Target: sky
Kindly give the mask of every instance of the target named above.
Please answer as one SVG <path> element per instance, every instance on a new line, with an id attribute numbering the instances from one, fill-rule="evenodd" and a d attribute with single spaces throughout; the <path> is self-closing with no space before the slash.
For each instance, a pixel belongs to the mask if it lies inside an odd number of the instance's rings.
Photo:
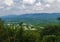
<path id="1" fill-rule="evenodd" d="M 13 15 L 11 14 L 15 15 L 19 15 L 29 13 L 60 13 L 60 0 L 0 0 L 0 16 L 7 15 Z"/>

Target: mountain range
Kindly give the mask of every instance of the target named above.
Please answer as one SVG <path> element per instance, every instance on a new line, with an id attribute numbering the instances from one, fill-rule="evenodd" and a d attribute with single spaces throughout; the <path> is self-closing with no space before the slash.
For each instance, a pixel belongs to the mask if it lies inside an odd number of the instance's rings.
<path id="1" fill-rule="evenodd" d="M 18 23 L 19 22 L 24 22 L 30 24 L 38 24 L 42 25 L 45 24 L 43 25 L 50 23 L 57 23 L 57 21 L 58 23 L 57 18 L 60 17 L 60 13 L 31 13 L 29 14 L 17 15 L 12 15 L 4 16 L 0 17 L 1 18 L 7 23 L 10 22 Z"/>

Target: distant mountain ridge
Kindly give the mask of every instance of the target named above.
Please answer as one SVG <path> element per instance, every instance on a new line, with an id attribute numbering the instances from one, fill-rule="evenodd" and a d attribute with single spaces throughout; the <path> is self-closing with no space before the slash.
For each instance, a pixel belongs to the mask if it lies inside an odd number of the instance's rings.
<path id="1" fill-rule="evenodd" d="M 60 17 L 60 13 L 50 13 L 52 14 L 46 13 L 30 13 L 32 14 L 28 14 L 18 15 L 10 15 L 2 17 L 1 17 L 4 21 L 8 22 L 6 21 L 11 22 L 9 21 L 14 22 L 24 22 L 34 24 L 42 24 L 53 23 L 57 21 L 56 18 Z"/>

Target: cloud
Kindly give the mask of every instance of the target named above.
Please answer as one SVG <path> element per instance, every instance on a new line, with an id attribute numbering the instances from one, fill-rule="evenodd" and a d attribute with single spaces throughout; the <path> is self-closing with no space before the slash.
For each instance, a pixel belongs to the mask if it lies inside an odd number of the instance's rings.
<path id="1" fill-rule="evenodd" d="M 33 8 L 33 10 L 43 10 L 43 6 L 41 2 L 39 2 L 35 4 Z"/>
<path id="2" fill-rule="evenodd" d="M 0 5 L 0 9 L 3 9 L 5 7 L 1 6 Z"/>
<path id="3" fill-rule="evenodd" d="M 45 6 L 46 8 L 50 8 L 52 6 L 50 4 L 46 4 Z"/>
<path id="4" fill-rule="evenodd" d="M 26 4 L 33 4 L 37 1 L 35 0 L 23 0 L 23 3 Z"/>
<path id="5" fill-rule="evenodd" d="M 13 6 L 14 4 L 13 0 L 5 0 L 4 3 L 8 6 Z"/>
<path id="6" fill-rule="evenodd" d="M 21 10 L 26 9 L 26 8 L 24 4 L 16 6 L 15 5 L 16 8 Z"/>
<path id="7" fill-rule="evenodd" d="M 0 0 L 0 9 L 2 9 L 4 11 L 9 10 L 13 7 L 14 3 L 13 0 Z"/>
<path id="8" fill-rule="evenodd" d="M 54 3 L 55 0 L 43 0 L 44 2 L 49 3 Z"/>
<path id="9" fill-rule="evenodd" d="M 59 2 L 60 2 L 60 0 L 56 0 Z"/>
<path id="10" fill-rule="evenodd" d="M 38 6 L 41 6 L 42 5 L 41 2 L 39 2 L 34 5 Z"/>
<path id="11" fill-rule="evenodd" d="M 59 12 L 60 10 L 60 0 L 0 0 L 0 11 L 1 15 L 7 14 L 10 13 L 16 14 L 19 13 L 17 14 L 25 13 L 38 12 Z"/>

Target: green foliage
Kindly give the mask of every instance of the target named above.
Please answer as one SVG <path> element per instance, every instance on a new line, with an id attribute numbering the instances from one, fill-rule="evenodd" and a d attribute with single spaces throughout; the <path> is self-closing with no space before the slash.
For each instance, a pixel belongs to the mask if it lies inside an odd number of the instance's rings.
<path id="1" fill-rule="evenodd" d="M 42 31 L 40 32 L 41 36 L 41 40 L 44 42 L 58 42 L 59 41 L 57 37 L 60 37 L 60 25 L 54 25 L 56 24 L 52 25 L 45 26 L 44 30 L 43 28 Z M 56 40 L 52 41 L 53 38 L 57 40 L 55 41 Z"/>
<path id="2" fill-rule="evenodd" d="M 45 37 L 44 35 L 42 42 L 60 42 L 60 38 L 54 35 L 46 35 Z"/>
<path id="3" fill-rule="evenodd" d="M 57 20 L 60 20 L 60 17 L 58 17 Z"/>
<path id="4" fill-rule="evenodd" d="M 28 28 L 28 30 L 24 30 L 24 27 L 25 25 L 23 25 L 23 22 L 19 23 L 19 24 L 9 24 L 8 26 L 7 24 L 4 24 L 3 20 L 2 19 L 0 19 L 0 42 L 60 42 L 60 25 L 58 24 L 57 26 L 56 24 L 48 25 L 47 26 L 44 26 L 44 28 L 40 28 L 41 27 L 36 25 L 35 27 L 36 27 L 36 30 L 30 30 L 32 27 L 29 27 L 29 25 L 26 25 L 26 27 L 25 28 Z M 29 29 L 30 28 L 30 29 Z"/>
<path id="5" fill-rule="evenodd" d="M 60 25 L 47 25 L 49 26 L 44 26 L 46 27 L 42 30 L 41 34 L 42 32 L 42 35 L 60 35 Z"/>
<path id="6" fill-rule="evenodd" d="M 40 39 L 39 41 L 40 36 L 38 32 L 36 31 L 25 31 L 24 36 L 24 41 L 27 42 L 40 42 Z"/>

